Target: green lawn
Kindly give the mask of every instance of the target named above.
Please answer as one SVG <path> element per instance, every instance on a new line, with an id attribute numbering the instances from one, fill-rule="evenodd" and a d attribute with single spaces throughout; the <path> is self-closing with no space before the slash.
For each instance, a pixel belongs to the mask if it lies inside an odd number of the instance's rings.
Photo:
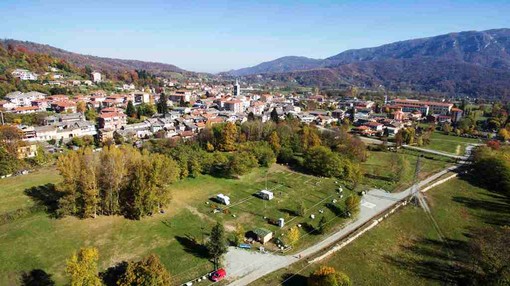
<path id="1" fill-rule="evenodd" d="M 430 140 L 430 144 L 423 146 L 423 148 L 445 152 L 454 154 L 459 155 L 463 155 L 465 151 L 466 146 L 471 143 L 482 143 L 478 139 L 468 138 L 458 136 L 450 135 L 446 135 L 441 132 L 436 131 L 431 134 Z"/>
<path id="2" fill-rule="evenodd" d="M 355 285 L 445 285 L 445 279 L 453 279 L 452 263 L 469 255 L 465 250 L 465 242 L 471 228 L 492 224 L 508 224 L 510 220 L 510 207 L 508 199 L 472 185 L 462 179 L 454 179 L 429 191 L 426 196 L 431 207 L 433 216 L 447 239 L 447 243 L 441 242 L 430 221 L 420 208 L 412 206 L 405 207 L 351 244 L 325 260 L 320 264 L 332 266 L 348 274 Z M 305 262 L 296 264 L 288 268 L 269 275 L 257 281 L 252 285 L 278 285 L 284 281 L 284 285 L 306 285 L 306 277 L 321 265 L 310 265 Z"/>
<path id="3" fill-rule="evenodd" d="M 412 185 L 417 161 L 417 157 L 421 153 L 404 150 L 399 150 L 398 153 L 389 152 L 375 151 L 370 153 L 367 161 L 362 163 L 362 169 L 365 174 L 365 179 L 362 187 L 363 189 L 380 188 L 390 192 L 401 191 Z M 420 161 L 420 172 L 418 176 L 419 179 L 424 178 L 445 168 L 450 164 L 449 160 L 435 156 L 427 156 L 428 158 L 422 157 Z M 407 162 L 407 168 L 406 168 L 402 179 L 398 181 L 391 181 L 392 169 L 392 162 L 391 158 L 397 154 L 404 156 L 404 158 Z"/>
<path id="4" fill-rule="evenodd" d="M 33 201 L 29 197 L 24 194 L 24 190 L 30 187 L 42 185 L 49 183 L 58 182 L 59 176 L 56 170 L 52 168 L 45 168 L 26 175 L 19 176 L 2 179 L 0 179 L 0 214 L 33 205 Z"/>
<path id="5" fill-rule="evenodd" d="M 76 250 L 84 246 L 93 246 L 98 248 L 100 253 L 100 269 L 103 270 L 122 261 L 136 259 L 151 253 L 157 253 L 178 284 L 210 271 L 212 266 L 204 256 L 203 248 L 197 245 L 217 220 L 224 221 L 227 231 L 233 231 L 238 223 L 242 224 L 247 231 L 256 227 L 264 227 L 276 231 L 277 236 L 282 230 L 268 224 L 264 216 L 276 219 L 282 217 L 287 220 L 287 227 L 300 223 L 308 223 L 315 226 L 319 220 L 311 221 L 309 214 L 314 213 L 318 216 L 318 210 L 322 209 L 325 217 L 338 227 L 343 222 L 323 205 L 339 195 L 335 191 L 339 185 L 334 179 L 324 179 L 294 172 L 280 165 L 274 165 L 269 171 L 267 177 L 267 187 L 275 192 L 275 200 L 265 201 L 252 195 L 266 186 L 266 169 L 260 168 L 238 179 L 215 178 L 210 176 L 201 176 L 195 179 L 186 179 L 173 185 L 172 201 L 164 214 L 159 214 L 137 221 L 129 220 L 119 216 L 101 216 L 95 219 L 79 219 L 72 217 L 57 219 L 42 211 L 34 211 L 14 220 L 0 224 L 0 285 L 18 285 L 21 272 L 36 269 L 41 269 L 52 275 L 58 286 L 66 282 L 64 271 L 66 259 Z M 35 203 L 25 194 L 25 190 L 32 187 L 58 182 L 60 178 L 54 169 L 45 169 L 23 176 L 0 180 L 0 215 L 22 208 L 28 208 Z M 232 204 L 228 209 L 228 213 L 212 213 L 212 206 L 223 207 L 209 199 L 220 192 L 230 196 Z M 307 208 L 306 219 L 292 214 L 302 199 Z M 295 248 L 308 245 L 320 238 L 316 235 L 307 235 Z M 343 201 L 339 200 L 338 204 L 343 207 Z M 349 191 L 345 190 L 344 195 L 348 195 Z"/>

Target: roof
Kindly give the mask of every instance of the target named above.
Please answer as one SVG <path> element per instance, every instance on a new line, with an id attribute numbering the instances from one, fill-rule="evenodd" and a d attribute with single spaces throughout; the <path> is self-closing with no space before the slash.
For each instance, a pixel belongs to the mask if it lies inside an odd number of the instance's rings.
<path id="1" fill-rule="evenodd" d="M 39 110 L 39 107 L 33 106 L 27 106 L 25 107 L 17 107 L 13 110 L 16 111 L 24 111 L 35 110 Z"/>
<path id="2" fill-rule="evenodd" d="M 269 230 L 264 228 L 257 228 L 253 230 L 253 234 L 254 232 L 257 236 L 262 237 L 264 237 L 268 235 L 268 234 L 272 234 L 272 231 Z"/>
<path id="3" fill-rule="evenodd" d="M 126 116 L 125 114 L 118 112 L 106 112 L 108 113 L 103 113 L 99 115 L 99 118 L 104 118 L 102 119 L 107 118 L 118 117 L 122 117 Z"/>

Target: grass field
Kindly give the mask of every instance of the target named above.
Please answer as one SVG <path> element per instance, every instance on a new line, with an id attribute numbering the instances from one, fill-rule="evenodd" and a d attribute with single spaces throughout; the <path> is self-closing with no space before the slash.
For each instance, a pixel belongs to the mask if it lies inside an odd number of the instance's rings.
<path id="1" fill-rule="evenodd" d="M 478 139 L 468 138 L 458 136 L 448 135 L 436 131 L 431 134 L 430 140 L 430 144 L 423 146 L 423 148 L 428 149 L 450 153 L 458 155 L 463 155 L 468 144 L 472 143 L 476 144 L 477 143 L 482 143 Z"/>
<path id="2" fill-rule="evenodd" d="M 471 228 L 487 225 L 510 223 L 510 203 L 508 199 L 472 185 L 461 179 L 454 179 L 429 191 L 426 196 L 431 207 L 433 216 L 447 239 L 448 244 L 441 242 L 430 221 L 420 208 L 412 206 L 406 207 L 384 221 L 378 226 L 321 263 L 335 268 L 348 274 L 355 285 L 445 285 L 455 274 L 451 266 L 457 260 L 470 255 L 465 252 L 465 242 Z M 278 285 L 285 281 L 284 285 L 306 285 L 306 277 L 321 265 L 310 265 L 305 262 L 296 264 L 287 269 L 271 274 L 257 281 L 252 285 Z"/>
<path id="3" fill-rule="evenodd" d="M 405 170 L 402 179 L 396 182 L 391 180 L 392 170 L 392 162 L 391 158 L 397 153 L 387 152 L 371 152 L 367 161 L 362 164 L 362 168 L 365 174 L 365 179 L 362 188 L 364 189 L 377 188 L 383 189 L 390 192 L 401 191 L 412 185 L 413 180 L 416 167 L 417 157 L 420 153 L 406 150 L 399 150 L 399 155 L 402 155 L 408 166 Z M 422 157 L 420 161 L 420 172 L 418 176 L 419 180 L 443 169 L 449 165 L 449 161 L 439 157 L 436 159 L 437 156 L 429 156 L 433 159 Z"/>
<path id="4" fill-rule="evenodd" d="M 156 253 L 178 283 L 194 278 L 211 270 L 212 266 L 205 256 L 204 249 L 199 244 L 212 226 L 217 220 L 224 221 L 227 232 L 235 229 L 236 224 L 241 223 L 246 231 L 258 227 L 264 227 L 276 231 L 277 236 L 281 231 L 275 226 L 269 225 L 263 217 L 277 218 L 284 217 L 290 226 L 299 223 L 317 224 L 318 218 L 312 222 L 308 214 L 315 213 L 319 217 L 318 210 L 322 209 L 327 220 L 335 218 L 333 212 L 323 206 L 339 195 L 336 192 L 338 185 L 334 179 L 326 179 L 305 175 L 291 171 L 283 166 L 275 165 L 270 169 L 257 169 L 239 179 L 227 179 L 204 176 L 194 179 L 187 179 L 173 185 L 172 201 L 164 214 L 159 214 L 137 221 L 129 220 L 119 216 L 101 216 L 95 219 L 78 219 L 74 217 L 55 219 L 43 211 L 36 211 L 0 225 L 0 285 L 18 285 L 21 272 L 36 269 L 41 269 L 52 275 L 58 286 L 67 282 L 64 275 L 65 261 L 74 251 L 84 246 L 93 246 L 98 248 L 100 253 L 100 268 L 103 270 L 125 260 L 138 259 L 150 253 Z M 31 187 L 58 182 L 60 178 L 54 169 L 45 169 L 23 176 L 0 180 L 0 214 L 22 208 L 28 208 L 34 204 L 31 198 L 25 194 L 25 190 Z M 211 206 L 218 204 L 209 199 L 221 192 L 231 197 L 231 204 L 228 208 L 228 213 L 213 213 Z M 266 186 L 266 172 L 268 188 L 275 192 L 275 200 L 265 201 L 252 195 Z M 301 199 L 307 207 L 306 218 L 298 217 L 294 213 Z M 307 245 L 318 239 L 318 235 L 310 235 L 302 239 L 297 247 Z M 335 222 L 339 225 L 342 221 L 339 217 Z M 339 199 L 339 206 L 344 203 Z M 343 194 L 348 195 L 347 189 Z"/>

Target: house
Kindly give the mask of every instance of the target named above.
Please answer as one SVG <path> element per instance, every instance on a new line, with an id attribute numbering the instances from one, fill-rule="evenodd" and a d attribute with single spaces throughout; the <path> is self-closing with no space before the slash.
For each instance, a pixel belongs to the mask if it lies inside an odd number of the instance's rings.
<path id="1" fill-rule="evenodd" d="M 68 100 L 64 101 L 56 101 L 52 103 L 51 104 L 51 109 L 58 113 L 68 112 L 71 113 L 75 113 L 77 112 L 76 103 L 71 101 L 66 101 Z"/>
<path id="2" fill-rule="evenodd" d="M 23 106 L 30 106 L 32 105 L 32 101 L 44 99 L 46 95 L 46 94 L 38 92 L 33 91 L 25 93 L 20 92 L 18 91 L 14 91 L 16 92 L 7 93 L 9 94 L 5 95 L 5 99 L 16 106 L 20 107 Z"/>
<path id="3" fill-rule="evenodd" d="M 17 149 L 17 155 L 18 159 L 32 158 L 36 156 L 37 154 L 37 145 L 35 144 L 28 144 L 30 145 L 20 146 Z"/>
<path id="4" fill-rule="evenodd" d="M 364 124 L 365 126 L 369 127 L 372 131 L 377 132 L 381 132 L 383 131 L 383 127 L 384 125 L 380 123 L 371 121 Z"/>
<path id="5" fill-rule="evenodd" d="M 239 100 L 230 100 L 224 102 L 224 108 L 235 113 L 241 113 L 243 110 L 243 106 L 241 101 Z"/>
<path id="6" fill-rule="evenodd" d="M 97 72 L 98 71 L 93 71 L 91 74 L 91 78 L 94 83 L 98 83 L 102 81 L 102 77 L 101 73 Z"/>
<path id="7" fill-rule="evenodd" d="M 273 238 L 273 234 L 270 230 L 263 228 L 257 228 L 252 231 L 255 236 L 256 240 L 263 244 L 267 243 L 268 242 Z"/>
<path id="8" fill-rule="evenodd" d="M 187 90 L 178 90 L 168 96 L 168 99 L 171 101 L 178 103 L 190 102 L 191 100 L 191 91 Z"/>
<path id="9" fill-rule="evenodd" d="M 456 123 L 460 121 L 462 119 L 463 115 L 463 110 L 462 110 L 458 108 L 452 108 L 451 111 L 451 118 L 452 122 Z"/>
<path id="10" fill-rule="evenodd" d="M 105 113 L 101 113 L 98 117 L 98 122 L 99 128 L 104 129 L 116 130 L 121 128 L 127 125 L 127 117 L 124 113 L 118 112 L 109 112 Z"/>
<path id="11" fill-rule="evenodd" d="M 148 93 L 140 92 L 136 92 L 132 94 L 133 98 L 133 103 L 134 105 L 138 105 L 144 103 L 149 103 L 150 101 L 150 96 Z"/>
<path id="12" fill-rule="evenodd" d="M 23 106 L 21 107 L 17 107 L 10 111 L 13 113 L 18 114 L 27 114 L 34 113 L 40 111 L 40 108 L 36 106 Z"/>
<path id="13" fill-rule="evenodd" d="M 32 80 L 30 81 L 36 80 L 38 79 L 38 75 L 28 70 L 24 69 L 15 69 L 11 74 L 13 77 L 18 78 L 21 80 Z"/>

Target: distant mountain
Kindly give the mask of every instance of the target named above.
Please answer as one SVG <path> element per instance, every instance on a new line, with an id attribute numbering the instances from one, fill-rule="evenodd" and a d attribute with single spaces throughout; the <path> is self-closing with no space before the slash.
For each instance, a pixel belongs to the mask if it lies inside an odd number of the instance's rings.
<path id="1" fill-rule="evenodd" d="M 31 42 L 6 39 L 0 39 L 0 43 L 6 47 L 10 44 L 16 46 L 22 46 L 32 52 L 39 53 L 48 54 L 56 58 L 64 59 L 69 62 L 79 67 L 90 66 L 93 70 L 108 71 L 135 70 L 146 70 L 154 74 L 161 74 L 167 72 L 176 72 L 180 73 L 185 71 L 174 65 L 154 62 L 150 62 L 135 60 L 130 60 L 100 57 L 75 53 L 47 45 Z"/>
<path id="2" fill-rule="evenodd" d="M 306 59 L 307 67 L 300 63 L 296 58 L 303 62 L 302 58 L 296 57 L 285 57 L 249 68 L 228 72 L 234 76 L 243 76 L 261 74 L 272 79 L 287 80 L 293 80 L 306 85 L 332 86 L 355 85 L 371 88 L 382 86 L 394 90 L 442 92 L 456 94 L 495 96 L 510 97 L 510 29 L 498 29 L 478 32 L 474 31 L 447 34 L 428 38 L 408 40 L 389 44 L 378 47 L 353 50 L 349 50 L 322 60 Z"/>
<path id="3" fill-rule="evenodd" d="M 321 66 L 323 61 L 318 59 L 314 59 L 305 57 L 291 56 L 287 56 L 271 61 L 262 63 L 258 65 L 251 67 L 234 70 L 227 73 L 236 76 L 243 76 L 255 74 L 270 73 L 279 73 L 298 70 L 306 70 L 316 68 Z"/>

